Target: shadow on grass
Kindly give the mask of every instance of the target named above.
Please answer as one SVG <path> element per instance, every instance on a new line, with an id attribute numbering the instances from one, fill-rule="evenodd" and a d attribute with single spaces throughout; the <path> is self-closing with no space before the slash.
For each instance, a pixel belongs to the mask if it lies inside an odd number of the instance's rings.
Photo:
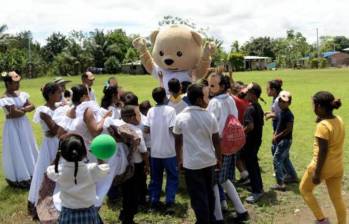
<path id="1" fill-rule="evenodd" d="M 255 204 L 261 207 L 270 206 L 279 204 L 278 199 L 277 201 L 277 196 L 276 192 L 272 191 L 267 191 L 269 192 L 265 192 L 265 195 L 264 193 L 263 197 Z"/>
<path id="2" fill-rule="evenodd" d="M 0 199 L 2 202 L 7 201 L 13 202 L 11 201 L 15 198 L 19 198 L 20 195 L 25 195 L 29 192 L 28 191 L 27 189 L 17 188 L 12 187 L 8 185 L 7 185 L 2 188 L 1 187 L 0 195 Z"/>

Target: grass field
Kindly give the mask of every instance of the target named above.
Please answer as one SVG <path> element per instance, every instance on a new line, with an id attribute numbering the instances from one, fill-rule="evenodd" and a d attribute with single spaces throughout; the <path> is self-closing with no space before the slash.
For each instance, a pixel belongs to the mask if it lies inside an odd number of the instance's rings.
<path id="1" fill-rule="evenodd" d="M 315 126 L 315 117 L 312 111 L 311 96 L 319 90 L 329 90 L 337 97 L 342 98 L 343 106 L 336 114 L 341 115 L 345 122 L 349 122 L 349 98 L 348 94 L 349 78 L 349 69 L 327 69 L 325 70 L 289 70 L 235 73 L 233 78 L 247 82 L 255 81 L 263 87 L 262 97 L 266 100 L 267 104 L 261 103 L 265 111 L 269 110 L 272 99 L 267 97 L 265 91 L 267 81 L 277 77 L 283 78 L 285 88 L 293 94 L 293 100 L 291 108 L 295 115 L 294 138 L 291 153 L 291 158 L 300 178 L 311 158 L 312 152 L 313 134 Z M 291 185 L 286 192 L 281 193 L 269 191 L 270 186 L 274 183 L 271 153 L 271 122 L 266 122 L 264 129 L 263 142 L 259 155 L 266 196 L 256 205 L 246 205 L 251 215 L 251 223 L 312 223 L 313 218 L 309 210 L 305 205 L 299 193 L 297 185 Z M 27 200 L 27 192 L 23 190 L 12 189 L 6 184 L 1 167 L 0 172 L 0 223 L 33 223 L 26 212 Z M 166 216 L 144 212 L 138 213 L 135 219 L 137 223 L 194 223 L 195 218 L 185 189 L 183 179 L 181 179 L 180 187 L 177 199 L 176 214 L 172 216 Z M 139 76 L 117 75 L 119 83 L 124 89 L 133 91 L 139 96 L 140 100 L 151 99 L 151 91 L 158 83 L 149 76 Z M 38 106 L 43 104 L 40 87 L 52 78 L 49 77 L 31 80 L 22 80 L 20 90 L 28 92 L 31 96 L 31 101 Z M 105 223 L 118 223 L 118 216 L 120 209 L 120 205 L 109 206 L 106 202 L 100 212 Z M 333 223 L 336 221 L 334 211 L 327 195 L 327 191 L 322 185 L 316 192 L 323 206 Z M 102 99 L 101 91 L 104 82 L 110 76 L 97 76 L 94 88 L 97 94 L 97 99 Z M 349 177 L 347 172 L 344 181 L 343 193 L 348 204 Z M 349 165 L 349 141 L 345 142 L 345 170 L 348 171 Z M 39 146 L 41 141 L 40 126 L 32 124 Z M 241 197 L 244 200 L 248 194 L 247 190 L 239 189 Z M 4 114 L 0 111 L 0 126 L 3 127 L 4 119 Z M 79 82 L 79 77 L 70 77 L 74 84 Z M 1 83 L 0 92 L 4 93 L 4 88 Z M 349 125 L 346 126 L 347 133 L 349 133 Z M 233 205 L 229 204 L 231 214 Z M 32 118 L 32 112 L 28 117 Z"/>

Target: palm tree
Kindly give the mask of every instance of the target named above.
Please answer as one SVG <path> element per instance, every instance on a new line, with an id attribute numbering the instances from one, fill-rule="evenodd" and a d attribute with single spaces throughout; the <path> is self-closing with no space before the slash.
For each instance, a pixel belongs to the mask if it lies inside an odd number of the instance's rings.
<path id="1" fill-rule="evenodd" d="M 8 36 L 9 35 L 4 33 L 7 29 L 7 25 L 3 24 L 4 25 L 0 25 L 0 42 L 6 41 L 5 40 Z"/>

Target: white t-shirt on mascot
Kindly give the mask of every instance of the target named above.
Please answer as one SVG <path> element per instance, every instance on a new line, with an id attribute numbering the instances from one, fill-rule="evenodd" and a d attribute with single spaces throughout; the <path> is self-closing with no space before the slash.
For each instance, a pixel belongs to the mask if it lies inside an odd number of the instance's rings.
<path id="1" fill-rule="evenodd" d="M 191 72 L 193 72 L 191 70 L 183 71 L 172 71 L 167 69 L 163 69 L 158 66 L 154 64 L 154 67 L 152 72 L 152 76 L 159 80 L 163 83 L 163 87 L 165 88 L 167 94 L 169 94 L 168 87 L 168 83 L 171 79 L 175 78 L 179 80 L 180 83 L 184 82 L 182 81 L 192 82 Z M 159 75 L 162 74 L 162 81 Z"/>

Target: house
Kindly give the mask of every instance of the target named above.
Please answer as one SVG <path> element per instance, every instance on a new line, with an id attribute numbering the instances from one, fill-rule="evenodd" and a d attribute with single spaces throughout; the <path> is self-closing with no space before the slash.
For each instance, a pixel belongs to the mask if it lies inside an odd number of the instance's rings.
<path id="1" fill-rule="evenodd" d="M 244 56 L 244 66 L 245 70 L 266 70 L 268 65 L 271 60 L 271 58 L 270 57 L 252 56 Z"/>
<path id="2" fill-rule="evenodd" d="M 132 74 L 147 74 L 147 73 L 140 60 L 138 61 L 136 61 L 122 64 L 121 70 L 123 73 Z"/>
<path id="3" fill-rule="evenodd" d="M 322 57 L 326 59 L 328 62 L 330 66 L 334 67 L 338 67 L 349 66 L 349 54 L 347 53 L 340 52 L 336 51 L 328 51 L 330 52 L 326 52 L 322 53 Z"/>

